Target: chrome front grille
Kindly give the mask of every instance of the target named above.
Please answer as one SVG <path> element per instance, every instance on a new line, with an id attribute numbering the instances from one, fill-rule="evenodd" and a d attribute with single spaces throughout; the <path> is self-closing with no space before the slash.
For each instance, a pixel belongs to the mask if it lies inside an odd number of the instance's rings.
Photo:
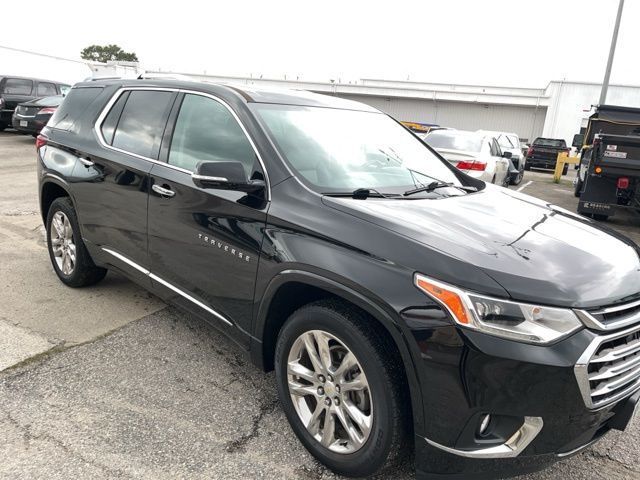
<path id="1" fill-rule="evenodd" d="M 616 401 L 640 389 L 640 325 L 614 334 L 597 337 L 585 352 L 576 365 L 575 370 L 579 385 L 586 404 L 590 408 L 600 408 Z"/>
<path id="2" fill-rule="evenodd" d="M 590 310 L 575 310 L 576 313 L 587 327 L 602 330 L 612 330 L 635 324 L 640 323 L 640 300 L 605 308 Z"/>

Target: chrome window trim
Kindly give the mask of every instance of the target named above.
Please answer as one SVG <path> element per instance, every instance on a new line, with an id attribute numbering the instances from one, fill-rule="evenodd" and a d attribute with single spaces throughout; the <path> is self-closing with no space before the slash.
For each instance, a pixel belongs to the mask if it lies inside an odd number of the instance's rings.
<path id="1" fill-rule="evenodd" d="M 442 445 L 425 437 L 423 437 L 427 443 L 443 451 L 459 456 L 467 458 L 480 458 L 485 459 L 508 458 L 517 457 L 538 435 L 543 427 L 544 423 L 542 417 L 525 417 L 523 425 L 503 444 L 470 450 L 462 450 Z"/>
<path id="2" fill-rule="evenodd" d="M 604 402 L 594 405 L 591 395 L 591 390 L 589 382 L 588 366 L 595 353 L 604 342 L 624 337 L 635 332 L 640 331 L 640 326 L 634 326 L 634 327 L 614 333 L 595 337 L 580 357 L 574 367 L 574 373 L 585 404 L 588 408 L 597 411 L 610 405 L 629 395 L 635 391 L 640 389 L 640 386 L 636 381 L 629 387 L 622 390 Z"/>
<path id="3" fill-rule="evenodd" d="M 159 91 L 172 92 L 197 95 L 209 98 L 217 102 L 226 108 L 237 122 L 251 146 L 261 166 L 265 178 L 267 197 L 266 199 L 268 203 L 271 198 L 269 175 L 265 164 L 253 140 L 236 113 L 225 101 L 209 93 L 191 90 L 167 87 L 154 87 L 132 86 L 130 87 L 122 87 L 117 90 L 110 99 L 100 113 L 94 125 L 93 129 L 99 142 L 102 147 L 138 158 L 152 163 L 161 165 L 190 175 L 194 172 L 159 160 L 137 154 L 109 145 L 105 140 L 101 131 L 101 126 L 112 107 L 124 92 L 140 90 L 147 91 Z"/>
<path id="4" fill-rule="evenodd" d="M 157 275 L 125 256 L 107 247 L 101 247 L 102 250 L 123 262 L 151 279 L 156 281 L 208 312 L 230 326 L 233 326 L 233 323 L 225 317 L 201 301 Z"/>

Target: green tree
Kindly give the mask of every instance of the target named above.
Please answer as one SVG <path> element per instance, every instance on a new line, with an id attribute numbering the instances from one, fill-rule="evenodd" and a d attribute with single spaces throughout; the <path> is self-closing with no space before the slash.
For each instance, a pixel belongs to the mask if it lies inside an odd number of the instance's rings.
<path id="1" fill-rule="evenodd" d="M 102 46 L 100 45 L 92 45 L 83 49 L 80 54 L 82 59 L 87 60 L 104 63 L 108 61 L 128 61 L 137 62 L 138 60 L 137 55 L 132 52 L 125 52 L 122 48 L 114 44 Z"/>

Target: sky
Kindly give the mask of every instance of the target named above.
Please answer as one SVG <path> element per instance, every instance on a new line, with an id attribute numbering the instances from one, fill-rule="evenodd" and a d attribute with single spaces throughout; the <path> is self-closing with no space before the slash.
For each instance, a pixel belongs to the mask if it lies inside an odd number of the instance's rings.
<path id="1" fill-rule="evenodd" d="M 551 80 L 570 80 L 602 82 L 619 0 L 521 0 L 359 1 L 272 0 L 148 2 L 141 0 L 110 0 L 106 2 L 63 0 L 53 5 L 50 1 L 32 0 L 30 9 L 42 19 L 44 28 L 40 30 L 31 16 L 27 31 L 21 21 L 3 22 L 0 45 L 77 59 L 81 50 L 88 45 L 114 43 L 137 54 L 144 69 L 151 70 L 276 78 L 347 82 L 365 78 L 491 85 L 544 87 Z M 610 83 L 640 85 L 640 0 L 626 0 Z"/>

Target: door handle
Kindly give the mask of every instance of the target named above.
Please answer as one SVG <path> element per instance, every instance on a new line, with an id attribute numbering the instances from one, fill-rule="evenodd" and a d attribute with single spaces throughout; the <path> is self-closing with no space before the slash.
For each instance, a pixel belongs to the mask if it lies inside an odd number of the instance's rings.
<path id="1" fill-rule="evenodd" d="M 175 192 L 169 189 L 165 188 L 162 187 L 156 184 L 152 185 L 152 190 L 159 194 L 160 196 L 168 198 L 175 196 Z"/>
<path id="2" fill-rule="evenodd" d="M 90 167 L 95 165 L 94 162 L 86 158 L 79 157 L 79 161 L 86 167 Z"/>

